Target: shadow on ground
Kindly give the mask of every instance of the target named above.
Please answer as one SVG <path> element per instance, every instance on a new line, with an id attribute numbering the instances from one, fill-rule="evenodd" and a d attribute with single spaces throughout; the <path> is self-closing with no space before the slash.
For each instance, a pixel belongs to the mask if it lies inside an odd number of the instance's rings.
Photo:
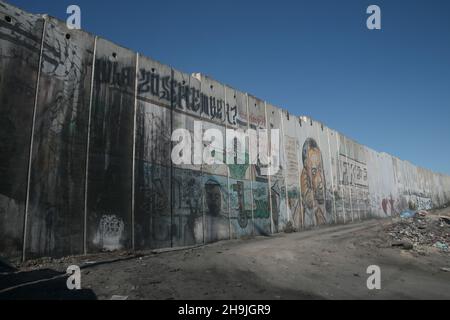
<path id="1" fill-rule="evenodd" d="M 67 276 L 63 273 L 49 269 L 45 269 L 26 272 L 16 272 L 16 269 L 3 262 L 0 262 L 0 300 L 98 300 L 96 295 L 91 289 L 74 290 L 74 291 L 67 289 Z"/>
<path id="2" fill-rule="evenodd" d="M 2 258 L 0 256 L 0 274 L 3 273 L 14 272 L 18 270 L 12 266 L 8 263 Z M 1 290 L 1 286 L 0 288 Z"/>

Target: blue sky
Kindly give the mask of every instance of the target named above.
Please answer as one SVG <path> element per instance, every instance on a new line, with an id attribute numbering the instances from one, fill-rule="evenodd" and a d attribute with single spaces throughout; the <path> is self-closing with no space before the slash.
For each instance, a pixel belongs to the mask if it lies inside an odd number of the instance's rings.
<path id="1" fill-rule="evenodd" d="M 173 0 L 169 1 L 141 0 L 115 1 L 97 0 L 8 0 L 13 4 L 33 13 L 47 13 L 65 20 L 67 5 L 77 4 L 81 7 L 83 29 L 151 57 L 185 72 L 202 72 L 216 79 L 288 110 L 293 114 L 311 116 L 357 141 L 379 151 L 383 151 L 435 171 L 450 174 L 450 17 L 450 0 L 398 0 L 394 1 L 332 0 L 285 1 L 241 0 L 208 1 L 200 0 Z M 369 31 L 366 27 L 366 8 L 373 3 L 381 7 L 382 14 L 382 31 Z"/>

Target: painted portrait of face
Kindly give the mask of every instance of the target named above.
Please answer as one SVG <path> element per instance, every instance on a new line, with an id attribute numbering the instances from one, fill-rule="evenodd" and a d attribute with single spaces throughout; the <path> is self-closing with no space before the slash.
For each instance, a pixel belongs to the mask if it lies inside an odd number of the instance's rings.
<path id="1" fill-rule="evenodd" d="M 306 169 L 308 178 L 311 182 L 311 187 L 314 193 L 314 197 L 318 204 L 324 204 L 324 176 L 322 156 L 321 151 L 317 148 L 310 148 L 307 153 L 307 157 L 304 165 Z"/>
<path id="2" fill-rule="evenodd" d="M 216 216 L 220 215 L 220 213 L 222 205 L 222 199 L 221 188 L 220 184 L 215 181 L 211 180 L 205 184 L 205 192 L 206 202 L 208 210 L 208 214 L 212 216 Z"/>
<path id="3" fill-rule="evenodd" d="M 302 152 L 303 168 L 301 179 L 302 197 L 305 211 L 310 215 L 312 219 L 315 219 L 315 224 L 322 224 L 326 223 L 325 214 L 325 202 L 326 186 L 322 154 L 317 142 L 314 139 L 310 138 L 305 141 Z"/>

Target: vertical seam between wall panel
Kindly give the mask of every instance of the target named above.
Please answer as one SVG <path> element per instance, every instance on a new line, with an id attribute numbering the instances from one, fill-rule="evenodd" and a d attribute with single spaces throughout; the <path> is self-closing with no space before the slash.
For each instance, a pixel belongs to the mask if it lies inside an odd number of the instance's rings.
<path id="1" fill-rule="evenodd" d="M 341 191 L 342 206 L 343 220 L 344 225 L 346 222 L 345 200 L 345 186 L 344 184 L 340 182 L 340 176 L 342 173 L 342 169 L 340 165 L 340 150 L 341 146 L 340 139 L 340 134 L 336 132 L 337 153 L 337 157 L 338 157 L 337 161 L 338 167 L 338 185 L 340 185 Z"/>
<path id="2" fill-rule="evenodd" d="M 361 221 L 361 200 L 359 196 L 359 191 L 361 190 L 356 189 L 355 199 L 357 207 L 357 211 L 358 221 Z M 355 152 L 355 149 L 358 149 L 358 153 L 357 151 L 358 157 L 356 155 L 356 151 L 354 157 L 353 157 L 355 162 L 358 159 L 360 159 L 360 146 L 354 145 L 353 148 Z M 353 178 L 352 181 L 353 183 Z"/>
<path id="3" fill-rule="evenodd" d="M 173 188 L 173 162 L 171 158 L 170 163 L 170 229 L 171 247 L 173 247 L 173 209 L 174 205 Z M 172 136 L 173 132 L 173 117 L 174 113 L 173 111 L 174 107 L 173 103 L 174 87 L 173 89 L 174 81 L 174 72 L 172 68 L 170 68 L 171 72 L 170 85 L 170 133 Z M 173 149 L 173 142 L 171 138 L 170 144 L 171 148 L 171 153 Z"/>
<path id="4" fill-rule="evenodd" d="M 270 131 L 270 140 L 269 138 L 269 125 L 267 109 L 267 103 L 266 101 L 264 102 L 265 110 L 266 125 L 267 139 L 267 160 L 269 168 L 267 172 L 268 174 L 268 189 L 269 199 L 270 221 L 270 233 L 272 234 L 274 233 L 273 220 L 272 206 L 271 185 L 271 171 L 272 167 L 271 158 L 272 152 L 271 147 L 272 143 L 271 134 L 271 129 Z"/>
<path id="5" fill-rule="evenodd" d="M 249 100 L 249 96 L 247 92 L 246 95 L 246 99 L 247 119 L 247 125 L 249 153 L 249 158 L 250 178 L 250 186 L 251 202 L 252 222 L 252 235 L 254 235 L 255 228 L 254 223 L 254 208 L 253 183 L 253 174 L 252 159 L 250 143 L 250 119 Z M 244 213 L 245 211 L 245 202 L 244 204 Z M 245 191 L 245 186 L 244 189 Z"/>
<path id="6" fill-rule="evenodd" d="M 206 235 L 205 237 L 206 221 L 205 209 L 206 193 L 204 186 L 203 188 L 204 176 L 205 172 L 204 171 L 205 167 L 203 159 L 203 150 L 204 152 L 203 141 L 204 133 L 203 120 L 202 122 L 201 131 L 201 135 L 200 140 L 201 138 L 202 152 L 202 158 L 200 168 L 200 179 L 202 187 L 201 188 L 201 202 L 202 224 L 202 243 L 206 245 Z M 202 96 L 203 84 L 203 75 L 199 75 L 200 79 L 198 79 L 200 83 L 200 109 L 203 110 L 203 100 Z M 196 240 L 194 236 L 195 241 L 196 243 Z M 195 136 L 195 131 L 194 134 Z"/>
<path id="7" fill-rule="evenodd" d="M 136 134 L 137 112 L 137 101 L 138 79 L 139 57 L 139 53 L 136 53 L 135 77 L 134 100 L 134 104 L 133 127 L 133 140 L 132 163 L 132 170 L 131 203 L 131 218 L 132 230 L 131 234 L 132 238 L 132 250 L 135 251 L 135 173 L 136 151 Z"/>
<path id="8" fill-rule="evenodd" d="M 333 168 L 331 148 L 330 141 L 330 132 L 328 126 L 327 129 L 327 138 L 329 154 L 329 161 L 331 176 L 331 191 L 333 202 L 333 210 L 334 222 L 337 223 L 336 206 L 335 198 L 334 193 L 334 173 Z"/>
<path id="9" fill-rule="evenodd" d="M 283 150 L 284 158 L 286 165 L 284 178 L 285 192 L 285 198 L 286 212 L 287 222 L 291 221 L 290 216 L 290 212 L 288 194 L 287 181 L 288 169 L 286 149 L 286 141 L 285 141 Z M 281 129 L 282 133 L 282 139 L 285 140 L 284 131 L 284 115 L 283 110 L 280 110 Z"/>
<path id="10" fill-rule="evenodd" d="M 297 131 L 294 137 L 295 139 L 295 146 L 294 144 L 297 163 L 297 173 L 298 193 L 298 202 L 299 200 L 298 207 L 299 213 L 297 213 L 301 216 L 299 218 L 299 222 L 302 226 L 302 205 L 301 184 L 301 172 L 303 172 L 299 169 L 301 168 L 300 162 L 299 153 L 302 149 L 300 144 L 298 144 L 298 151 L 297 148 L 297 144 L 298 140 Z M 294 117 L 298 120 L 300 118 Z M 298 121 L 297 120 L 297 125 L 299 125 Z"/>
<path id="11" fill-rule="evenodd" d="M 92 106 L 94 86 L 95 72 L 96 55 L 97 49 L 97 43 L 98 37 L 96 36 L 94 40 L 94 45 L 93 60 L 91 80 L 90 89 L 89 112 L 88 119 L 88 123 L 87 142 L 86 149 L 85 172 L 85 188 L 84 193 L 85 191 L 84 198 L 84 217 L 83 250 L 85 256 L 87 253 L 87 209 L 88 189 L 89 167 L 90 143 L 91 130 L 92 116 Z"/>
<path id="12" fill-rule="evenodd" d="M 353 205 L 352 200 L 352 188 L 350 184 L 348 184 L 347 188 L 349 189 L 349 193 L 350 205 L 351 219 L 353 223 L 354 221 Z M 345 141 L 344 145 L 345 151 L 345 157 L 348 158 L 349 158 L 349 154 L 348 156 L 349 151 L 347 147 L 348 143 L 347 139 L 344 135 L 344 141 Z"/>
<path id="13" fill-rule="evenodd" d="M 45 39 L 45 35 L 47 24 L 47 17 L 44 17 L 44 22 L 42 34 L 40 51 L 39 60 L 38 71 L 36 83 L 36 88 L 34 100 L 33 113 L 31 133 L 30 141 L 29 156 L 28 170 L 27 177 L 27 187 L 25 205 L 25 213 L 23 225 L 23 232 L 22 261 L 25 261 L 26 257 L 27 237 L 27 229 L 29 210 L 30 191 L 31 177 L 31 172 L 33 153 L 34 134 L 39 93 L 41 70 L 42 70 L 43 52 Z"/>
<path id="14" fill-rule="evenodd" d="M 326 223 L 327 210 L 326 197 L 326 180 L 325 169 L 323 166 L 322 170 L 324 179 L 323 177 L 323 180 L 325 181 L 322 182 L 324 187 L 323 190 L 323 198 L 325 202 L 324 203 L 324 210 L 323 215 Z M 319 123 L 321 127 L 322 125 L 322 123 L 316 122 L 317 126 L 317 137 L 320 153 L 321 151 L 322 161 L 322 167 L 323 165 L 323 153 L 321 147 L 321 137 L 320 139 L 321 132 L 321 128 L 319 127 Z"/>
<path id="15" fill-rule="evenodd" d="M 230 241 L 232 239 L 232 235 L 231 230 L 232 230 L 231 223 L 231 210 L 230 189 L 231 191 L 230 184 L 230 173 L 228 159 L 228 151 L 227 146 L 228 148 L 227 137 L 228 115 L 229 110 L 227 104 L 227 89 L 225 85 L 224 86 L 224 93 L 225 107 L 227 110 L 227 118 L 225 121 L 225 158 L 224 160 L 226 164 L 225 165 L 227 169 L 227 195 L 228 209 L 229 231 L 229 237 Z"/>

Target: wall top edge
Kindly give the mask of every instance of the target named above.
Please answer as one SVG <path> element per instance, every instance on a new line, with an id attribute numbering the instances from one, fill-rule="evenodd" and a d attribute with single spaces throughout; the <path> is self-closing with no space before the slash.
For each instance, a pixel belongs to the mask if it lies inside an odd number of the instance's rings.
<path id="1" fill-rule="evenodd" d="M 434 172 L 428 169 L 417 166 L 406 160 L 400 159 L 385 152 L 379 152 L 342 134 L 337 130 L 330 128 L 321 122 L 316 120 L 309 116 L 304 115 L 298 116 L 292 114 L 287 110 L 280 107 L 276 106 L 265 100 L 248 93 L 241 91 L 230 85 L 221 82 L 208 75 L 199 72 L 190 74 L 176 69 L 170 66 L 152 58 L 142 54 L 132 49 L 101 37 L 93 34 L 93 33 L 83 30 L 68 30 L 68 33 L 75 32 L 80 32 L 86 34 L 99 40 L 105 41 L 125 50 L 136 53 L 136 54 L 143 58 L 171 69 L 171 70 L 190 76 L 199 80 L 206 79 L 217 83 L 224 87 L 239 93 L 246 95 L 250 98 L 253 98 L 270 106 L 279 110 L 281 113 L 290 117 L 297 118 L 299 121 L 315 123 L 328 129 L 333 131 L 360 146 L 368 150 L 370 150 L 382 156 L 387 156 L 420 169 L 435 173 L 449 178 L 450 176 L 439 172 Z M 6 10 L 16 10 L 22 14 L 37 17 L 49 21 L 53 21 L 61 23 L 65 25 L 65 23 L 59 19 L 48 14 L 32 14 L 20 8 L 10 4 L 5 1 L 0 0 L 0 7 L 2 7 Z"/>

